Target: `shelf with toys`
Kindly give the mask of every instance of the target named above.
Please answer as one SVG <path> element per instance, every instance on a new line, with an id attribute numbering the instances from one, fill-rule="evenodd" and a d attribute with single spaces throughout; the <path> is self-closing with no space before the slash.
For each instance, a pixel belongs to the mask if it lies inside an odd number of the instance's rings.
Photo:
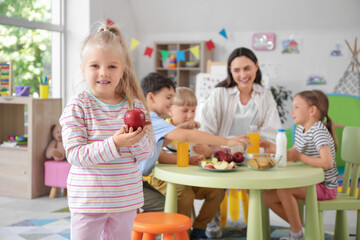
<path id="1" fill-rule="evenodd" d="M 0 135 L 0 183 L 0 195 L 7 196 L 25 198 L 34 198 L 49 194 L 49 188 L 44 185 L 44 172 L 45 150 L 49 142 L 50 134 L 48 130 L 54 124 L 58 122 L 62 111 L 62 99 L 45 99 L 26 97 L 0 97 L 0 124 L 1 128 Z"/>
<path id="2" fill-rule="evenodd" d="M 205 41 L 191 41 L 187 42 L 155 42 L 155 62 L 154 71 L 169 77 L 175 82 L 177 86 L 181 86 L 192 87 L 195 91 L 195 83 L 196 75 L 201 72 L 206 72 L 206 67 L 207 61 L 213 59 L 213 51 L 209 51 L 206 46 Z"/>

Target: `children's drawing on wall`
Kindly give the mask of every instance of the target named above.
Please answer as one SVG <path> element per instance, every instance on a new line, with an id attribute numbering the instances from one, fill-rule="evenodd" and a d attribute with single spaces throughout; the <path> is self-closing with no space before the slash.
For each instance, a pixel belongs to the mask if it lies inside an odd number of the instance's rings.
<path id="1" fill-rule="evenodd" d="M 335 49 L 331 51 L 330 55 L 335 57 L 342 56 L 342 54 L 340 44 L 337 43 L 335 46 Z"/>
<path id="2" fill-rule="evenodd" d="M 337 85 L 335 86 L 334 93 L 346 94 L 355 96 L 360 97 L 360 63 L 358 59 L 358 56 L 360 52 L 360 47 L 358 50 L 357 45 L 357 38 L 355 38 L 354 45 L 353 49 L 350 45 L 346 39 L 345 41 L 352 55 L 350 62 L 343 76 L 339 81 Z"/>
<path id="3" fill-rule="evenodd" d="M 283 47 L 282 53 L 299 53 L 299 46 L 298 41 L 294 40 L 296 39 L 290 38 L 288 39 L 282 40 L 282 49 Z"/>
<path id="4" fill-rule="evenodd" d="M 223 77 L 217 75 L 201 73 L 196 76 L 196 88 L 195 92 L 198 102 L 205 102 L 207 98 L 208 98 L 215 86 L 216 85 L 224 79 Z"/>
<path id="5" fill-rule="evenodd" d="M 324 76 L 320 75 L 312 74 L 314 75 L 309 75 L 309 77 L 307 79 L 307 85 L 324 85 L 326 84 L 326 80 Z"/>

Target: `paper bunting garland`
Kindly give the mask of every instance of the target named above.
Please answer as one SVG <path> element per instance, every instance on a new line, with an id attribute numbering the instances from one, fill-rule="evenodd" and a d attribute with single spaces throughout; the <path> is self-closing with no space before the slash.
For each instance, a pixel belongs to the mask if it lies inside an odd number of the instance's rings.
<path id="1" fill-rule="evenodd" d="M 177 51 L 176 54 L 176 58 L 178 62 L 181 61 L 186 61 L 185 56 L 185 52 L 183 51 Z"/>
<path id="2" fill-rule="evenodd" d="M 131 44 L 130 51 L 131 51 L 136 48 L 139 44 L 140 42 L 134 38 L 131 39 Z"/>
<path id="3" fill-rule="evenodd" d="M 107 19 L 106 21 L 106 25 L 109 26 L 113 25 L 114 23 L 111 19 Z"/>
<path id="4" fill-rule="evenodd" d="M 211 51 L 214 47 L 215 49 L 215 46 L 213 42 L 211 41 L 213 40 L 210 40 L 206 42 L 206 45 L 209 51 Z"/>
<path id="5" fill-rule="evenodd" d="M 165 61 L 166 63 L 166 60 L 168 57 L 170 53 L 168 50 L 161 50 L 161 55 L 164 63 Z"/>
<path id="6" fill-rule="evenodd" d="M 195 46 L 190 48 L 190 52 L 194 55 L 196 59 L 199 59 L 199 45 L 197 45 Z"/>
<path id="7" fill-rule="evenodd" d="M 144 54 L 144 56 L 149 56 L 150 59 L 151 57 L 153 52 L 153 48 L 147 47 L 146 48 Z"/>
<path id="8" fill-rule="evenodd" d="M 228 39 L 225 28 L 224 28 L 218 33 L 221 35 L 225 38 Z"/>

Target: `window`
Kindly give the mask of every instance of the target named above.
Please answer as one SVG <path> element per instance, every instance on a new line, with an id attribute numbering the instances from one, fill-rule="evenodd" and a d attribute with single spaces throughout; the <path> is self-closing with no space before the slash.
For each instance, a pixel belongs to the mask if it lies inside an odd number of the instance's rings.
<path id="1" fill-rule="evenodd" d="M 64 52 L 63 46 L 64 40 L 64 0 L 0 0 L 0 60 L 5 61 L 12 61 L 13 72 L 13 86 L 19 85 L 30 85 L 30 96 L 39 96 L 39 78 L 50 77 L 50 97 L 61 97 L 64 72 L 63 60 Z M 16 94 L 15 88 L 13 87 L 13 93 Z"/>

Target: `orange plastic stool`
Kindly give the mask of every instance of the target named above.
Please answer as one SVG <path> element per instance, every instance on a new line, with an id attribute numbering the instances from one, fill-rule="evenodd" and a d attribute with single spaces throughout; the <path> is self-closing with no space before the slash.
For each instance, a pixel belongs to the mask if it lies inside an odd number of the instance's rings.
<path id="1" fill-rule="evenodd" d="M 156 234 L 163 234 L 163 240 L 189 240 L 187 230 L 191 228 L 192 222 L 190 218 L 184 215 L 175 213 L 153 212 L 146 213 L 141 213 L 136 216 L 134 223 L 131 240 L 156 240 Z M 174 239 L 174 233 L 177 236 Z"/>

